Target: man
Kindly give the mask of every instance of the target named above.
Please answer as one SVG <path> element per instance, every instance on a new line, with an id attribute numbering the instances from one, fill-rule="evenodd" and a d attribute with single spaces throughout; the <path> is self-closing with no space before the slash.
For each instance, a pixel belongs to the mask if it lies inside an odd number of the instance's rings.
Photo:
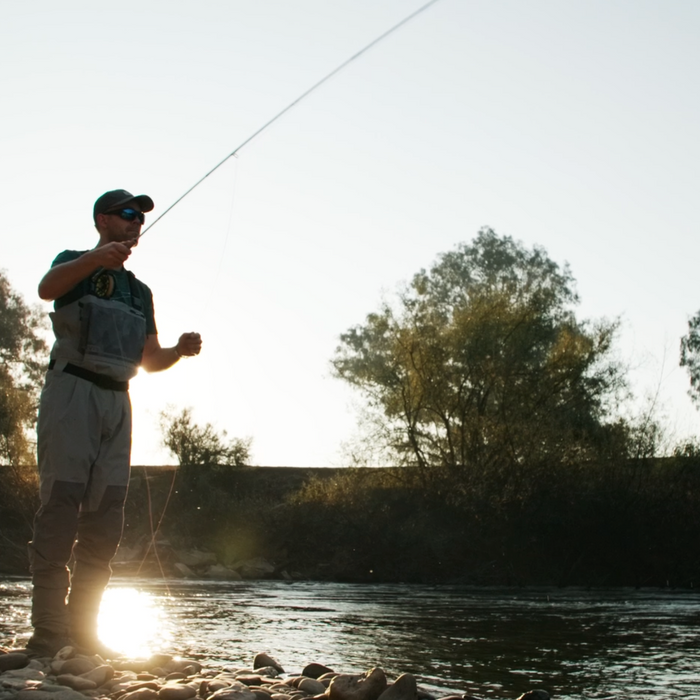
<path id="1" fill-rule="evenodd" d="M 135 196 L 124 190 L 108 191 L 95 202 L 93 215 L 100 242 L 90 251 L 65 251 L 58 255 L 39 285 L 39 297 L 54 302 L 54 312 L 50 314 L 56 339 L 41 397 L 37 431 L 41 505 L 35 518 L 34 533 L 29 548 L 33 581 L 32 618 L 34 632 L 26 647 L 35 655 L 51 656 L 70 643 L 88 653 L 109 653 L 97 638 L 97 618 L 102 595 L 111 575 L 110 561 L 115 554 L 122 534 L 124 505 L 130 471 L 131 417 L 128 383 L 141 366 L 150 372 L 168 369 L 181 358 L 200 354 L 202 340 L 198 333 L 183 333 L 174 347 L 161 348 L 158 338 L 150 289 L 122 267 L 138 241 L 145 213 L 154 209 L 153 201 L 146 195 Z M 75 561 L 71 576 L 66 566 L 72 554 Z"/>

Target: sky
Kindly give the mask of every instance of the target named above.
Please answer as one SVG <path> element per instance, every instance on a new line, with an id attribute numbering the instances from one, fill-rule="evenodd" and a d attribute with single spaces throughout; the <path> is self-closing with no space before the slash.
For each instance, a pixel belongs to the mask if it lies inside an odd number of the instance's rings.
<path id="1" fill-rule="evenodd" d="M 360 397 L 332 375 L 330 363 L 341 333 L 364 320 L 398 285 L 485 226 L 530 246 L 541 245 L 558 264 L 569 263 L 581 300 L 578 317 L 620 319 L 616 356 L 627 365 L 638 411 L 653 405 L 671 436 L 680 440 L 699 434 L 700 416 L 688 398 L 689 377 L 678 365 L 679 343 L 700 303 L 697 263 L 700 258 L 700 41 L 700 4 L 694 0 L 440 0 L 352 63 L 245 146 L 146 233 L 127 264 L 153 291 L 161 345 L 173 345 L 182 331 L 199 331 L 205 340 L 202 354 L 159 374 L 139 373 L 130 386 L 134 411 L 133 464 L 170 464 L 174 459 L 162 446 L 158 418 L 161 410 L 192 407 L 195 420 L 236 437 L 252 437 L 252 464 L 270 466 L 344 466 L 343 446 L 355 433 Z M 154 219 L 215 165 L 334 68 L 424 4 L 424 0 L 126 0 L 116 4 L 98 0 L 1 0 L 0 5 L 0 193 L 5 234 L 0 266 L 26 300 L 50 310 L 36 295 L 37 284 L 60 250 L 90 248 L 97 242 L 91 214 L 95 198 L 119 187 L 155 199 Z"/>

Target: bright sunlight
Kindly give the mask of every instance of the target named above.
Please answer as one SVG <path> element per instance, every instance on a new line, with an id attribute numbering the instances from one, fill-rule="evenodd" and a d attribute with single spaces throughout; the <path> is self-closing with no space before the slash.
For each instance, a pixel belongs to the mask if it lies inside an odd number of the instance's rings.
<path id="1" fill-rule="evenodd" d="M 100 610 L 98 635 L 101 641 L 111 648 L 132 658 L 147 657 L 170 642 L 169 636 L 163 621 L 163 612 L 151 594 L 132 588 L 120 588 L 108 588 L 104 594 Z"/>

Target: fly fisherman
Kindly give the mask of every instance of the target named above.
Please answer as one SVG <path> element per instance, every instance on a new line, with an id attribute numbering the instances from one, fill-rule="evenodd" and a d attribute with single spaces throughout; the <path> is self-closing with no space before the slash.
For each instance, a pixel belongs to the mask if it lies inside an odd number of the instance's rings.
<path id="1" fill-rule="evenodd" d="M 39 284 L 39 297 L 54 302 L 54 312 L 50 314 L 56 339 L 41 397 L 37 431 L 41 505 L 35 518 L 33 538 L 29 545 L 33 589 L 31 622 L 35 630 L 26 647 L 33 655 L 52 656 L 65 645 L 79 646 L 85 653 L 111 654 L 97 638 L 97 619 L 102 595 L 111 575 L 110 561 L 115 554 L 122 534 L 124 505 L 130 472 L 131 414 L 128 384 L 140 366 L 151 372 L 169 369 L 181 358 L 200 354 L 202 340 L 198 333 L 183 333 L 174 347 L 162 348 L 158 338 L 150 289 L 122 267 L 138 241 L 145 213 L 155 208 L 151 197 L 114 189 L 95 201 L 93 217 L 100 240 L 95 248 L 88 251 L 65 251 L 59 254 Z M 73 554 L 75 562 L 71 576 L 66 565 Z"/>

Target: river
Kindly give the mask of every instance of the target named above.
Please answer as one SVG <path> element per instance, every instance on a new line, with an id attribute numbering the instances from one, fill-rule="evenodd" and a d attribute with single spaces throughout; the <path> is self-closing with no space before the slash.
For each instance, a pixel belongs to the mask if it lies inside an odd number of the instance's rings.
<path id="1" fill-rule="evenodd" d="M 319 583 L 266 581 L 220 583 L 115 579 L 106 594 L 101 617 L 101 635 L 106 642 L 132 655 L 175 650 L 184 657 L 249 667 L 255 653 L 264 651 L 273 655 L 288 673 L 299 673 L 305 664 L 316 661 L 343 672 L 361 672 L 378 665 L 392 676 L 411 671 L 421 687 L 438 696 L 455 693 L 497 698 L 514 698 L 526 690 L 541 686 L 560 700 L 587 698 L 669 698 L 700 699 L 700 597 L 692 592 L 611 590 L 593 592 L 567 589 L 479 589 L 454 586 Z M 0 579 L 0 644 L 22 643 L 29 634 L 29 583 L 24 579 Z"/>

